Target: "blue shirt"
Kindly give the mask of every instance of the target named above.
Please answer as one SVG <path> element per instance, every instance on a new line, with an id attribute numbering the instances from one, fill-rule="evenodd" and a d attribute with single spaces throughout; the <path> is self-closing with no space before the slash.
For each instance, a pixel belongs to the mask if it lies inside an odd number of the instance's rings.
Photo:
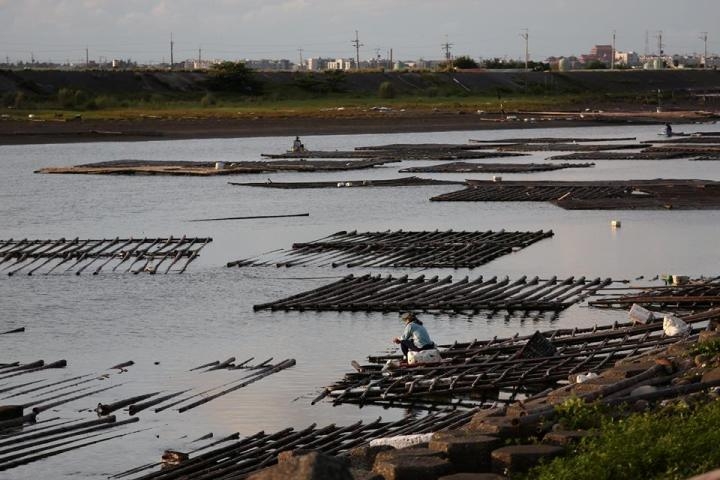
<path id="1" fill-rule="evenodd" d="M 412 339 L 414 344 L 419 348 L 421 348 L 432 343 L 433 343 L 425 327 L 415 322 L 411 322 L 406 325 L 400 340 L 408 340 Z"/>

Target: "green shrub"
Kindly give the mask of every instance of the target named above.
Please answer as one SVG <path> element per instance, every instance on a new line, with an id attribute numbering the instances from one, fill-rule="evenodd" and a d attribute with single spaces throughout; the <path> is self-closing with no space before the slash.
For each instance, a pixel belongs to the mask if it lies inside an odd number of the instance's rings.
<path id="1" fill-rule="evenodd" d="M 57 96 L 57 100 L 59 104 L 62 108 L 75 108 L 75 93 L 72 89 L 66 88 L 62 88 L 58 90 Z"/>
<path id="2" fill-rule="evenodd" d="M 217 101 L 215 96 L 212 93 L 208 92 L 201 98 L 200 102 L 201 106 L 205 107 L 212 106 L 216 105 Z"/>
<path id="3" fill-rule="evenodd" d="M 684 403 L 662 412 L 633 415 L 617 422 L 604 417 L 599 437 L 587 438 L 581 442 L 575 455 L 555 460 L 551 463 L 532 470 L 526 478 L 545 480 L 575 480 L 684 479 L 713 469 L 720 465 L 720 449 L 716 448 L 720 441 L 720 400 L 698 406 L 694 412 Z"/>
<path id="4" fill-rule="evenodd" d="M 20 108 L 25 107 L 27 106 L 29 102 L 27 97 L 25 93 L 21 91 L 17 91 L 14 96 L 14 100 L 13 105 L 16 108 Z"/>
<path id="5" fill-rule="evenodd" d="M 113 96 L 107 95 L 100 95 L 95 97 L 94 101 L 96 108 L 101 109 L 115 108 L 118 104 L 117 100 Z"/>
<path id="6" fill-rule="evenodd" d="M 395 91 L 394 87 L 391 82 L 387 81 L 383 81 L 379 86 L 378 90 L 378 94 L 379 98 L 390 99 L 395 97 Z"/>

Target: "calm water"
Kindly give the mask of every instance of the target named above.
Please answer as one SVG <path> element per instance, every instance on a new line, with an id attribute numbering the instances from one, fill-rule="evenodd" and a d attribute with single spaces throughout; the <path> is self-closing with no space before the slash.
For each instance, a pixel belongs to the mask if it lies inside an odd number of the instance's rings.
<path id="1" fill-rule="evenodd" d="M 123 384 L 92 399 L 108 402 L 150 391 L 213 387 L 237 378 L 235 372 L 189 373 L 191 367 L 232 356 L 257 360 L 295 358 L 298 365 L 189 412 L 140 413 L 140 422 L 123 431 L 146 431 L 2 473 L 2 478 L 101 478 L 143 463 L 157 461 L 164 448 L 189 450 L 198 446 L 188 442 L 211 431 L 218 437 L 237 431 L 245 434 L 311 424 L 348 424 L 361 419 L 397 419 L 403 411 L 309 404 L 320 389 L 348 371 L 350 361 L 391 348 L 390 339 L 402 329 L 397 314 L 253 312 L 251 306 L 317 287 L 349 273 L 347 268 L 227 269 L 224 263 L 345 230 L 371 231 L 388 229 L 525 230 L 553 229 L 556 236 L 473 271 L 423 271 L 461 276 L 580 275 L 633 279 L 665 272 L 694 275 L 718 274 L 717 239 L 720 235 L 720 211 L 566 211 L 544 203 L 480 203 L 428 202 L 429 197 L 454 190 L 456 186 L 361 189 L 279 190 L 230 186 L 226 181 L 284 181 L 398 178 L 398 168 L 435 162 L 406 162 L 366 171 L 327 173 L 296 173 L 207 178 L 178 177 L 37 175 L 37 168 L 130 158 L 167 160 L 232 161 L 257 160 L 262 152 L 280 152 L 289 146 L 291 137 L 159 142 L 0 146 L 0 238 L 112 238 L 116 236 L 210 236 L 215 238 L 183 275 L 65 275 L 0 277 L 0 332 L 25 325 L 25 334 L 0 336 L 0 362 L 68 359 L 67 370 L 32 377 L 56 380 L 86 373 L 111 373 L 105 384 Z M 312 149 L 339 149 L 399 142 L 458 143 L 473 139 L 536 136 L 637 136 L 639 140 L 656 139 L 657 127 L 605 127 L 595 128 L 305 137 L 304 144 Z M 565 311 L 558 320 L 527 321 L 441 315 L 425 317 L 433 338 L 440 343 L 558 327 L 610 322 L 625 316 L 578 306 Z M 698 178 L 720 180 L 720 162 L 658 161 L 599 161 L 595 167 L 534 174 L 502 175 L 506 179 L 579 179 Z M 309 217 L 199 223 L 187 222 L 195 218 L 306 213 Z M 92 418 L 78 411 L 96 406 L 81 399 L 39 417 Z M 106 369 L 129 359 L 136 364 L 121 376 Z M 676 127 L 686 131 L 717 130 L 717 125 Z M 521 163 L 544 159 L 543 153 L 506 161 Z M 432 175 L 436 178 L 463 179 L 465 174 Z M 611 219 L 622 220 L 622 229 L 611 230 Z M 376 273 L 418 273 L 411 271 L 372 271 Z M 11 401 L 22 403 L 33 399 L 17 397 Z"/>

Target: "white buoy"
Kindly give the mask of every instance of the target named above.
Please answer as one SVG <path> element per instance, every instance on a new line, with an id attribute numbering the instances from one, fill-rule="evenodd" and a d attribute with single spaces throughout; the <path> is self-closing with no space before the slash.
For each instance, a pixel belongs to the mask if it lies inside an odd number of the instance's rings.
<path id="1" fill-rule="evenodd" d="M 221 161 L 219 161 L 215 163 L 215 169 L 217 170 L 221 170 L 225 168 L 225 162 Z"/>
<path id="2" fill-rule="evenodd" d="M 492 179 L 493 182 L 500 182 L 502 181 L 502 177 L 500 176 L 493 176 Z"/>
<path id="3" fill-rule="evenodd" d="M 621 221 L 619 220 L 612 220 L 611 223 L 611 227 L 616 228 L 620 228 L 621 226 Z"/>

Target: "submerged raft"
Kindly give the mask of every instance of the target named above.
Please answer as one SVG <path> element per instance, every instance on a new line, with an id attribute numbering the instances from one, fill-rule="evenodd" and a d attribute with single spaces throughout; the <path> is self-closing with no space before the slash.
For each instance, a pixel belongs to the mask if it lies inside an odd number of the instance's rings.
<path id="1" fill-rule="evenodd" d="M 358 233 L 341 231 L 328 237 L 310 242 L 293 244 L 292 250 L 284 250 L 279 253 L 273 252 L 254 258 L 229 262 L 227 267 L 264 266 L 289 267 L 299 265 L 362 267 L 450 268 L 473 268 L 500 257 L 522 249 L 538 241 L 553 236 L 553 231 L 521 232 L 490 231 L 480 232 L 449 231 L 443 232 L 407 232 L 395 231 Z"/>
<path id="2" fill-rule="evenodd" d="M 41 240 L 0 240 L 0 271 L 6 271 L 9 276 L 22 272 L 31 275 L 37 272 L 45 274 L 74 272 L 77 276 L 86 270 L 96 276 L 105 267 L 111 271 L 139 273 L 169 273 L 174 266 L 178 273 L 183 273 L 190 263 L 197 258 L 204 246 L 211 242 L 212 238 L 171 237 L 165 238 L 136 238 L 94 239 L 82 240 L 78 238 L 73 239 Z"/>
<path id="3" fill-rule="evenodd" d="M 336 181 L 314 182 L 250 182 L 246 183 L 228 182 L 230 185 L 286 189 L 305 189 L 320 188 L 373 187 L 397 187 L 414 186 L 464 184 L 464 181 L 459 181 L 439 180 L 412 176 L 393 179 L 369 180 L 350 180 Z"/>

